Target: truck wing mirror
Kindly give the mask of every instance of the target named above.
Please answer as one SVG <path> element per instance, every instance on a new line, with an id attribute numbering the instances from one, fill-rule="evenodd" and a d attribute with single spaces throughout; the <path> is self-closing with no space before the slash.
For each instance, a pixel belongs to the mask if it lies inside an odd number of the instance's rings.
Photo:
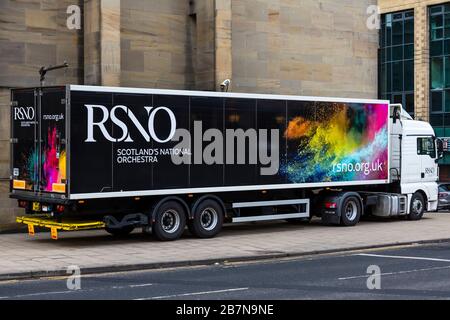
<path id="1" fill-rule="evenodd" d="M 436 138 L 437 151 L 438 155 L 438 159 L 442 159 L 444 156 L 444 143 L 442 139 Z"/>
<path id="2" fill-rule="evenodd" d="M 401 116 L 401 108 L 397 106 L 393 108 L 393 114 L 392 116 L 394 125 L 397 121 L 398 120 L 400 120 Z"/>

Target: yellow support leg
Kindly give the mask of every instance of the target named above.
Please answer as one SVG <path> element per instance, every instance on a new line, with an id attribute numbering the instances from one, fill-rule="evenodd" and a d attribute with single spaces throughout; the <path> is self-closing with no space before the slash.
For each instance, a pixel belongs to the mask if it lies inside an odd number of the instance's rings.
<path id="1" fill-rule="evenodd" d="M 17 217 L 15 222 L 25 224 L 29 227 L 28 228 L 29 235 L 33 236 L 35 234 L 34 227 L 40 227 L 49 228 L 51 232 L 51 236 L 54 240 L 58 239 L 58 230 L 69 231 L 75 231 L 96 229 L 100 229 L 105 227 L 105 223 L 102 221 L 89 221 L 69 219 L 64 219 L 60 222 L 56 221 L 55 219 L 50 216 L 46 215 L 47 216 L 27 216 Z"/>

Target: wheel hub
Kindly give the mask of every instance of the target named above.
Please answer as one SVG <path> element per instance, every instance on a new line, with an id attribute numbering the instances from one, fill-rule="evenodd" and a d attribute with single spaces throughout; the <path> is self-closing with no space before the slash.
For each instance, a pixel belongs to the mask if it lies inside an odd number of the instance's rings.
<path id="1" fill-rule="evenodd" d="M 413 201 L 413 209 L 414 213 L 418 214 L 421 213 L 423 206 L 421 201 L 417 199 Z"/>
<path id="2" fill-rule="evenodd" d="M 214 229 L 216 226 L 218 222 L 218 216 L 217 211 L 212 208 L 206 208 L 201 212 L 200 217 L 200 222 L 202 226 L 202 228 L 209 231 Z"/>
<path id="3" fill-rule="evenodd" d="M 346 217 L 349 221 L 353 221 L 356 218 L 357 214 L 357 206 L 355 202 L 353 201 L 349 201 L 346 206 L 345 209 L 345 213 Z"/>

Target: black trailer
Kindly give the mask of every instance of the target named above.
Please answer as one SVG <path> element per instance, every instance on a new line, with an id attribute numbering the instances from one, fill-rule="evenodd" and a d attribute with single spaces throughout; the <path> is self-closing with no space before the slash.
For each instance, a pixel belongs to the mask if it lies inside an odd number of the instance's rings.
<path id="1" fill-rule="evenodd" d="M 241 222 L 280 219 L 309 219 L 311 207 L 318 202 L 320 191 L 329 188 L 338 189 L 334 202 L 324 195 L 316 212 L 327 222 L 355 225 L 363 212 L 363 198 L 351 189 L 383 189 L 389 182 L 389 105 L 388 101 L 187 91 L 69 85 L 65 86 L 11 90 L 11 197 L 19 200 L 19 205 L 26 208 L 28 214 L 49 213 L 56 217 L 75 216 L 87 219 L 100 216 L 105 221 L 107 231 L 116 234 L 130 233 L 137 225 L 153 232 L 159 239 L 168 240 L 179 238 L 187 224 L 191 232 L 200 237 L 211 237 L 219 232 L 224 221 Z M 347 217 L 339 212 L 351 208 L 356 213 Z"/>

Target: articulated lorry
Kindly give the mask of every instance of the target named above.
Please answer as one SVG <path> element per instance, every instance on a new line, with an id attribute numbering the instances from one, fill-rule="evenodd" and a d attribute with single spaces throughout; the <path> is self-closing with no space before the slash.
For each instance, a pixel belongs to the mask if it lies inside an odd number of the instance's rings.
<path id="1" fill-rule="evenodd" d="M 64 225 L 65 218 L 76 218 L 80 221 L 96 221 L 111 234 L 124 235 L 139 227 L 161 240 L 174 240 L 180 237 L 187 226 L 192 235 L 202 238 L 214 237 L 221 230 L 223 223 L 276 220 L 306 222 L 314 215 L 320 217 L 325 224 L 353 226 L 365 215 L 386 217 L 404 216 L 411 220 L 421 219 L 425 211 L 436 211 L 438 202 L 438 160 L 442 155 L 442 146 L 429 123 L 414 120 L 398 105 L 390 105 L 388 101 L 376 100 L 186 91 L 68 85 L 11 90 L 11 195 L 26 212 L 18 221 L 27 223 L 26 217 L 38 219 L 43 216 L 55 226 Z"/>

